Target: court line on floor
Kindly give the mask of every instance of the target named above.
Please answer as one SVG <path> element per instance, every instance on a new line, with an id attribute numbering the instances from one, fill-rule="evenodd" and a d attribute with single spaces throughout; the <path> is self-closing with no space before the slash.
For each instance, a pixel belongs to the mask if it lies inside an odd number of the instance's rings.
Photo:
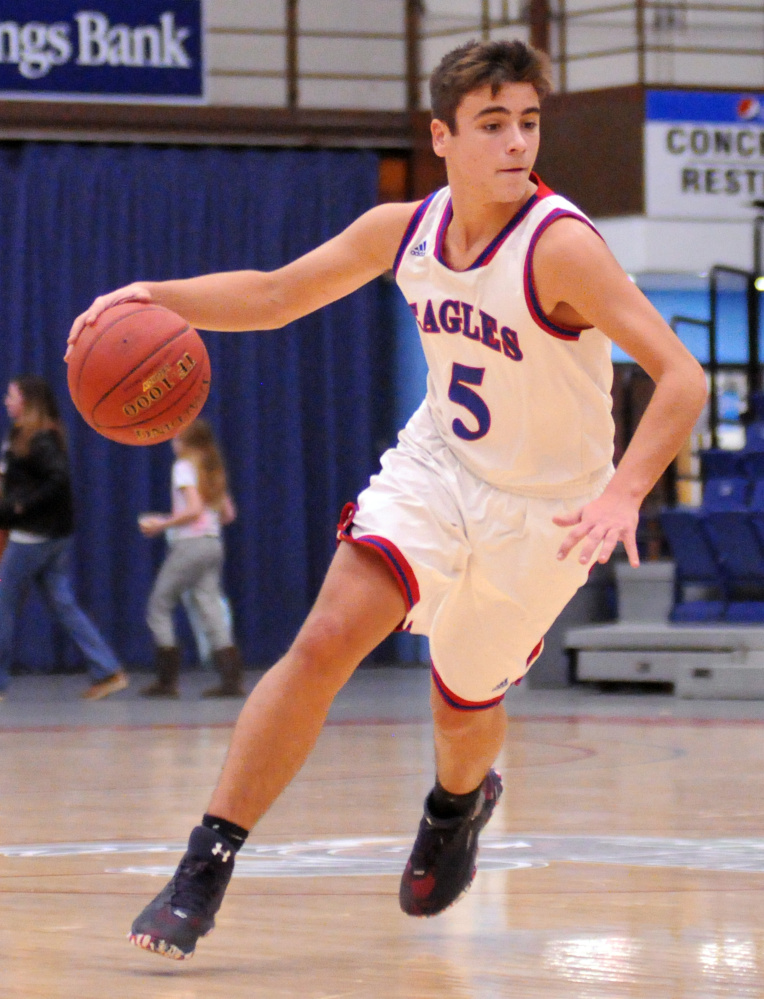
<path id="1" fill-rule="evenodd" d="M 751 719 L 654 717 L 644 716 L 580 714 L 548 715 L 516 715 L 509 713 L 509 723 L 554 724 L 621 725 L 675 728 L 687 727 L 696 728 L 731 728 L 764 727 L 764 719 Z M 0 737 L 5 734 L 42 733 L 70 733 L 103 731 L 116 732 L 151 731 L 193 731 L 203 729 L 232 729 L 236 722 L 232 720 L 227 722 L 152 722 L 123 724 L 89 723 L 17 725 L 0 726 Z M 361 716 L 349 719 L 330 720 L 325 723 L 325 728 L 370 726 L 385 727 L 416 725 L 431 725 L 433 720 L 429 716 L 418 719 L 406 718 L 402 719 L 385 717 L 371 718 Z"/>
<path id="2" fill-rule="evenodd" d="M 606 835 L 487 833 L 481 840 L 479 868 L 483 872 L 542 868 L 556 862 L 732 873 L 764 874 L 764 839 L 753 837 L 717 837 L 707 838 Z M 411 848 L 411 836 L 346 836 L 295 841 L 245 844 L 235 861 L 238 878 L 271 878 L 399 875 Z M 99 873 L 171 876 L 176 867 L 176 855 L 183 852 L 185 844 L 173 841 L 105 841 L 0 845 L 0 856 L 22 863 L 41 859 L 88 857 L 114 861 L 119 855 L 152 855 L 153 864 L 106 867 Z M 156 854 L 173 857 L 157 863 Z"/>

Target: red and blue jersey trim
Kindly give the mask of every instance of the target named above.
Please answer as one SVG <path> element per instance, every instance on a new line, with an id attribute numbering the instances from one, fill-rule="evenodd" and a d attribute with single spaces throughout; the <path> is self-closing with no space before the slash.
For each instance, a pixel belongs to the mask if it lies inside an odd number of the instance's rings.
<path id="1" fill-rule="evenodd" d="M 554 222 L 563 217 L 569 217 L 574 218 L 589 226 L 598 235 L 596 228 L 582 216 L 572 211 L 565 209 L 555 209 L 542 220 L 532 237 L 529 246 L 524 267 L 524 288 L 526 303 L 533 319 L 544 331 L 557 338 L 572 342 L 578 341 L 582 330 L 589 327 L 568 327 L 554 323 L 546 316 L 541 307 L 533 279 L 533 255 L 540 236 Z"/>
<path id="2" fill-rule="evenodd" d="M 544 637 L 542 637 L 528 656 L 526 663 L 526 667 L 529 668 L 540 656 L 544 648 Z"/>
<path id="3" fill-rule="evenodd" d="M 502 702 L 505 696 L 506 691 L 496 697 L 486 701 L 476 702 L 471 701 L 461 698 L 447 687 L 438 673 L 433 662 L 431 662 L 431 675 L 436 688 L 446 703 L 457 710 L 468 711 L 486 710 Z"/>
<path id="4" fill-rule="evenodd" d="M 506 695 L 506 690 L 495 698 L 479 702 L 469 701 L 460 697 L 448 688 L 438 673 L 431 659 L 431 672 L 434 684 L 443 699 L 452 707 L 458 710 L 469 711 L 489 709 L 502 701 Z M 528 656 L 526 663 L 526 671 L 537 660 L 544 648 L 544 638 L 542 637 Z M 524 677 L 520 677 L 514 684 L 519 684 Z"/>
<path id="5" fill-rule="evenodd" d="M 384 537 L 373 535 L 362 535 L 355 538 L 350 532 L 357 509 L 357 504 L 347 503 L 342 511 L 337 529 L 337 542 L 344 541 L 366 547 L 377 552 L 389 567 L 404 599 L 407 614 L 420 599 L 420 594 L 417 579 L 406 558 L 394 544 Z"/>
<path id="6" fill-rule="evenodd" d="M 408 224 L 395 257 L 392 270 L 396 277 L 404 254 L 413 239 L 414 235 L 432 200 L 438 192 L 436 190 L 424 200 L 414 212 Z"/>
<path id="7" fill-rule="evenodd" d="M 521 223 L 532 209 L 538 202 L 554 193 L 535 173 L 531 173 L 530 178 L 537 186 L 537 190 L 519 211 L 481 252 L 467 270 L 474 270 L 489 264 L 508 237 Z M 434 251 L 435 258 L 445 267 L 449 267 L 443 255 L 443 248 L 446 232 L 453 217 L 453 206 L 450 197 L 444 210 L 437 232 Z"/>

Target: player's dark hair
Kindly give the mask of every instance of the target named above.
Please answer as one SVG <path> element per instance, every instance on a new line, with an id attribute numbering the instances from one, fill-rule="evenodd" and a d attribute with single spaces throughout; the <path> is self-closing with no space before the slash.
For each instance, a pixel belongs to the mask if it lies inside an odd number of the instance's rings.
<path id="1" fill-rule="evenodd" d="M 218 507 L 224 500 L 227 490 L 227 477 L 224 461 L 211 426 L 206 420 L 200 418 L 194 421 L 178 433 L 178 440 L 189 453 L 188 457 L 196 466 L 198 477 L 198 491 L 204 503 L 213 508 Z"/>
<path id="2" fill-rule="evenodd" d="M 432 116 L 446 124 L 452 134 L 456 134 L 456 111 L 463 98 L 469 93 L 488 85 L 493 97 L 506 83 L 530 83 L 542 101 L 552 89 L 547 55 L 519 40 L 509 41 L 503 40 L 480 42 L 473 40 L 453 50 L 445 55 L 430 77 L 430 89 Z"/>
<path id="3" fill-rule="evenodd" d="M 11 379 L 9 384 L 16 384 L 23 399 L 23 411 L 15 421 L 10 433 L 10 441 L 13 451 L 18 454 L 25 454 L 28 450 L 29 443 L 34 435 L 42 431 L 53 430 L 58 436 L 63 447 L 66 443 L 65 433 L 56 398 L 50 386 L 42 377 L 35 375 L 21 375 Z"/>

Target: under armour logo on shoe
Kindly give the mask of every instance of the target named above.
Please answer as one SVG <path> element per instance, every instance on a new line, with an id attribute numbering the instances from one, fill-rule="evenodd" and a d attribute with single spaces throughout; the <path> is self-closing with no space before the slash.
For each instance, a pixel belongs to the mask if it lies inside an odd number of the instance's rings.
<path id="1" fill-rule="evenodd" d="M 223 863 L 226 863 L 230 857 L 232 852 L 231 850 L 225 850 L 221 842 L 217 842 L 215 846 L 211 852 L 213 856 L 220 856 Z"/>

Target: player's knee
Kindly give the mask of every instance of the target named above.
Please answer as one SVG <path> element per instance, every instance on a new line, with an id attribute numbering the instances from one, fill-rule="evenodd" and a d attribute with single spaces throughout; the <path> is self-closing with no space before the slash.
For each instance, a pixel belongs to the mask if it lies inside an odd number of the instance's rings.
<path id="1" fill-rule="evenodd" d="M 342 615 L 326 612 L 312 614 L 303 626 L 290 650 L 290 655 L 297 663 L 303 663 L 308 670 L 326 676 L 334 674 L 345 674 L 357 665 L 352 649 L 353 645 L 348 624 Z"/>

